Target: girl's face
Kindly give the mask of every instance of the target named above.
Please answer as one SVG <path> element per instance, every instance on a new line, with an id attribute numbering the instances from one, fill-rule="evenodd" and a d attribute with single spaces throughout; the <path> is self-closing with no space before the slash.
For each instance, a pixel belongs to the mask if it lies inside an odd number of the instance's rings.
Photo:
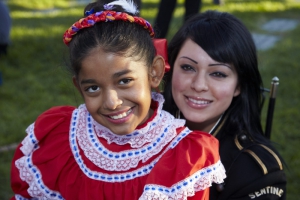
<path id="1" fill-rule="evenodd" d="M 148 75 L 148 70 L 141 58 L 139 61 L 133 61 L 132 57 L 125 57 L 116 55 L 116 54 L 103 52 L 101 48 L 94 48 L 87 57 L 83 59 L 82 66 L 77 79 L 73 77 L 73 82 L 83 96 L 87 109 L 94 119 L 100 124 L 108 128 L 114 133 L 118 135 L 123 135 L 128 134 L 134 131 L 136 127 L 146 121 L 152 113 L 150 113 L 151 93 L 151 87 L 156 85 Z"/>
<path id="2" fill-rule="evenodd" d="M 231 104 L 233 97 L 239 95 L 240 91 L 238 87 L 238 81 L 237 74 L 234 67 L 232 65 L 225 63 L 221 63 L 214 60 L 198 45 L 190 39 L 187 39 L 181 49 L 175 61 L 172 79 L 172 93 L 176 104 L 184 116 L 187 120 L 187 126 L 193 130 L 200 130 L 209 132 L 219 118 Z"/>

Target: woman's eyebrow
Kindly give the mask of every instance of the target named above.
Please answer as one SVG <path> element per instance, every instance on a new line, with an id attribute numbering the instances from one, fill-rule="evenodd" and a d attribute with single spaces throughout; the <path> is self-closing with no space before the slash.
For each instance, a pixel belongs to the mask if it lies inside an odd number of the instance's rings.
<path id="1" fill-rule="evenodd" d="M 183 56 L 179 58 L 184 58 L 189 60 L 195 63 L 196 64 L 198 64 L 198 62 L 188 57 L 184 56 Z"/>
<path id="2" fill-rule="evenodd" d="M 209 66 L 217 66 L 222 65 L 227 67 L 231 69 L 232 69 L 232 66 L 225 63 L 218 63 L 214 64 L 209 64 Z"/>

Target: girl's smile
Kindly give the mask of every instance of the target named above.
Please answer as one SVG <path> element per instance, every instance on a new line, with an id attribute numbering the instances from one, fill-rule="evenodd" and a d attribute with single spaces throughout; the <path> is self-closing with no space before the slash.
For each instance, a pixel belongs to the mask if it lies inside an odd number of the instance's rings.
<path id="1" fill-rule="evenodd" d="M 119 124 L 122 123 L 126 122 L 130 117 L 132 113 L 133 115 L 133 109 L 135 108 L 131 108 L 127 111 L 123 112 L 119 112 L 119 115 L 118 113 L 112 114 L 107 115 L 108 119 L 109 120 L 113 123 Z"/>

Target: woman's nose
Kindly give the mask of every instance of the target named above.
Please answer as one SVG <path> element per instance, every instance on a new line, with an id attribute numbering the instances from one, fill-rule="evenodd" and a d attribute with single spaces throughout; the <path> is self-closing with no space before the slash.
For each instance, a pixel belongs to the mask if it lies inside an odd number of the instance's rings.
<path id="1" fill-rule="evenodd" d="M 105 100 L 104 98 L 104 104 L 105 108 L 109 109 L 110 110 L 114 110 L 121 105 L 122 105 L 123 101 L 119 98 L 118 92 L 115 90 L 108 90 L 104 96 Z"/>
<path id="2" fill-rule="evenodd" d="M 208 89 L 208 84 L 207 80 L 205 76 L 199 73 L 200 74 L 196 74 L 198 75 L 194 77 L 193 78 L 191 86 L 195 91 L 199 92 L 203 91 L 207 91 Z"/>

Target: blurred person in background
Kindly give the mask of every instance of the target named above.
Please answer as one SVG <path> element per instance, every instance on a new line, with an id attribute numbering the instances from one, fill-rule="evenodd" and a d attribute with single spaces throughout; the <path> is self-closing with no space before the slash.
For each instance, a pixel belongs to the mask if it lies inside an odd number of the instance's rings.
<path id="1" fill-rule="evenodd" d="M 5 2 L 0 1 L 0 22 L 1 20 L 0 27 L 0 56 L 3 54 L 7 54 L 7 48 L 10 42 L 10 34 L 11 24 L 11 20 L 8 7 L 3 3 Z"/>
<path id="2" fill-rule="evenodd" d="M 160 2 L 159 9 L 154 25 L 156 33 L 156 38 L 165 38 L 167 34 L 172 16 L 176 6 L 177 0 L 161 0 Z M 184 21 L 185 21 L 195 14 L 197 14 L 199 11 L 201 7 L 201 0 L 185 0 L 184 2 L 185 12 L 184 17 Z"/>

